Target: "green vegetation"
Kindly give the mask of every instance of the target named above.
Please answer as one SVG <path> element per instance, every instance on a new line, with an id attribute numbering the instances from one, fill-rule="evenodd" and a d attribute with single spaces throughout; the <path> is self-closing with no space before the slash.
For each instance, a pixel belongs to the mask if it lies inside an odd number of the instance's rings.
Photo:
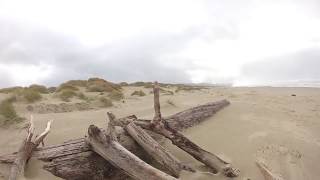
<path id="1" fill-rule="evenodd" d="M 10 102 L 11 103 L 18 101 L 17 100 L 17 96 L 16 95 L 12 95 L 12 96 L 6 99 L 6 101 Z"/>
<path id="2" fill-rule="evenodd" d="M 121 90 L 121 86 L 117 84 L 112 83 L 103 79 L 97 78 L 90 78 L 89 80 L 88 78 L 87 91 L 92 92 L 106 92 L 119 91 Z"/>
<path id="3" fill-rule="evenodd" d="M 86 96 L 84 96 L 86 95 L 81 92 L 77 94 L 77 97 L 82 100 L 88 101 L 90 99 Z"/>
<path id="4" fill-rule="evenodd" d="M 99 99 L 102 104 L 103 107 L 109 107 L 113 106 L 113 104 L 111 100 L 107 98 L 103 97 L 102 97 Z"/>
<path id="5" fill-rule="evenodd" d="M 128 85 L 133 86 L 143 86 L 147 83 L 139 81 L 137 82 L 131 83 Z"/>
<path id="6" fill-rule="evenodd" d="M 38 92 L 43 94 L 47 94 L 48 93 L 48 89 L 44 86 L 42 85 L 32 84 L 34 85 L 30 85 L 28 89 L 30 89 L 30 90 Z"/>
<path id="7" fill-rule="evenodd" d="M 58 89 L 55 87 L 49 87 L 48 90 L 49 93 L 53 93 Z"/>
<path id="8" fill-rule="evenodd" d="M 37 91 L 30 89 L 25 89 L 19 93 L 28 103 L 31 103 L 41 100 L 42 98 L 41 94 Z"/>
<path id="9" fill-rule="evenodd" d="M 110 92 L 108 96 L 110 99 L 118 101 L 124 98 L 124 94 L 120 91 L 115 90 L 111 92 Z"/>
<path id="10" fill-rule="evenodd" d="M 11 93 L 15 93 L 24 89 L 23 87 L 18 86 L 14 87 L 4 88 L 0 89 L 0 93 L 8 93 L 6 94 Z"/>
<path id="11" fill-rule="evenodd" d="M 175 91 L 176 93 L 180 91 L 192 91 L 196 90 L 207 89 L 206 87 L 193 86 L 181 85 L 180 86 L 179 85 Z"/>
<path id="12" fill-rule="evenodd" d="M 6 99 L 0 103 L 0 123 L 1 125 L 6 124 L 17 122 L 19 122 L 23 120 L 23 118 L 19 117 L 10 99 Z"/>
<path id="13" fill-rule="evenodd" d="M 121 86 L 126 86 L 130 85 L 126 82 L 122 82 L 118 84 Z"/>
<path id="14" fill-rule="evenodd" d="M 153 86 L 153 83 L 149 82 L 147 83 L 145 83 L 144 88 L 153 88 L 154 84 Z"/>
<path id="15" fill-rule="evenodd" d="M 58 96 L 62 101 L 69 102 L 71 97 L 77 96 L 77 93 L 71 90 L 64 90 L 60 92 Z"/>
<path id="16" fill-rule="evenodd" d="M 88 81 L 86 80 L 71 80 L 69 81 L 68 81 L 62 84 L 63 85 L 75 86 L 82 87 L 87 87 Z"/>
<path id="17" fill-rule="evenodd" d="M 130 95 L 133 96 L 145 96 L 146 94 L 141 90 L 137 91 L 135 91 Z"/>
<path id="18" fill-rule="evenodd" d="M 164 95 L 174 95 L 174 92 L 172 91 L 161 88 L 160 87 L 159 92 L 162 93 Z M 149 94 L 153 94 L 153 90 L 149 92 L 151 93 Z"/>
<path id="19" fill-rule="evenodd" d="M 68 84 L 63 84 L 61 85 L 60 85 L 56 91 L 56 92 L 69 91 L 77 91 L 80 89 L 76 87 Z"/>
<path id="20" fill-rule="evenodd" d="M 28 102 L 28 103 L 32 103 L 42 99 L 41 92 L 47 92 L 43 90 L 47 90 L 44 86 L 36 85 L 31 85 L 31 86 L 26 88 L 20 87 L 16 87 L 6 88 L 2 89 L 2 92 L 7 93 L 11 93 L 12 95 L 9 99 L 9 101 L 14 102 L 18 100 L 19 99 L 21 100 L 22 98 Z"/>

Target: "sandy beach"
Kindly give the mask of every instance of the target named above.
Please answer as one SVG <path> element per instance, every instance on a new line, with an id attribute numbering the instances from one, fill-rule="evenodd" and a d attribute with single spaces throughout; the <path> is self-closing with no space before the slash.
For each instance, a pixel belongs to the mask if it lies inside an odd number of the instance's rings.
<path id="1" fill-rule="evenodd" d="M 167 116 L 191 107 L 225 98 L 232 103 L 204 122 L 184 131 L 184 134 L 205 149 L 219 155 L 233 164 L 240 169 L 241 173 L 237 180 L 254 179 L 258 180 L 264 179 L 255 161 L 264 162 L 273 173 L 279 174 L 285 180 L 314 180 L 320 177 L 320 158 L 320 89 L 310 88 L 241 87 L 237 88 L 227 87 L 210 87 L 212 88 L 193 91 L 183 91 L 170 95 L 160 95 L 163 116 Z M 141 118 L 153 118 L 153 95 L 149 93 L 151 89 L 140 87 L 125 87 L 123 91 L 125 95 L 124 101 L 115 102 L 113 107 L 105 108 L 97 108 L 88 110 L 59 113 L 33 113 L 35 122 L 36 130 L 42 130 L 50 119 L 54 120 L 51 131 L 46 140 L 46 145 L 58 144 L 73 138 L 84 137 L 90 123 L 102 127 L 106 125 L 106 112 L 112 112 L 118 117 L 134 114 Z M 26 133 L 21 127 L 25 124 L 22 123 L 0 128 L 0 154 L 7 154 L 17 150 Z M 167 142 L 165 146 L 177 157 L 183 162 L 189 164 L 197 169 L 199 173 L 183 173 L 180 179 L 191 180 L 227 179 L 225 177 L 213 175 L 206 170 L 201 164 L 185 153 Z M 41 162 L 32 159 L 29 163 L 26 173 L 26 180 L 40 180 L 44 179 L 53 180 L 60 179 L 41 169 Z M 20 116 L 29 117 L 30 113 L 26 109 L 27 104 L 19 103 L 15 105 Z M 129 96 L 135 90 L 142 90 L 148 95 L 141 97 Z M 56 101 L 49 94 L 37 104 Z M 1 165 L 0 170 L 2 177 L 8 172 L 8 167 Z M 0 94 L 1 99 L 5 98 L 6 94 Z M 168 100 L 174 103 L 169 105 Z"/>

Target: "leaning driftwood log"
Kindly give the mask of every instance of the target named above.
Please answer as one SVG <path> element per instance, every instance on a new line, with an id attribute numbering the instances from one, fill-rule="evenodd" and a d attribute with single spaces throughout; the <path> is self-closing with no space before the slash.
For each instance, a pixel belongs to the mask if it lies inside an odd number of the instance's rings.
<path id="1" fill-rule="evenodd" d="M 32 156 L 45 162 L 44 169 L 50 172 L 54 175 L 62 178 L 71 180 L 75 179 L 79 180 L 90 179 L 96 180 L 107 179 L 125 179 L 129 178 L 126 174 L 116 168 L 95 153 L 91 151 L 84 138 L 80 138 L 64 142 L 66 143 L 36 149 Z M 167 118 L 163 118 L 168 126 L 176 130 L 181 130 L 192 126 L 201 122 L 226 106 L 230 104 L 227 100 L 223 100 L 211 103 L 210 103 L 192 108 L 173 115 Z M 137 119 L 134 115 L 125 118 L 121 118 L 116 121 L 117 125 L 115 128 L 118 142 L 131 152 L 147 162 L 151 162 L 150 158 L 146 156 L 144 151 L 126 132 L 122 127 L 124 127 L 128 124 L 133 121 L 138 125 L 144 128 L 149 127 L 151 120 L 145 120 Z M 7 163 L 13 163 L 17 153 L 1 156 L 0 157 L 0 162 Z"/>
<path id="2" fill-rule="evenodd" d="M 34 134 L 34 127 L 33 118 L 31 115 L 30 120 L 30 124 L 28 130 L 27 129 L 28 134 L 26 138 L 23 142 L 16 155 L 12 165 L 11 168 L 9 176 L 9 180 L 15 180 L 24 175 L 24 171 L 26 164 L 31 157 L 34 151 L 39 145 L 41 142 L 44 146 L 43 140 L 44 142 L 44 139 L 47 135 L 49 133 L 52 121 L 49 121 L 46 128 L 44 132 L 35 138 L 34 142 L 32 142 L 32 138 Z"/>
<path id="3" fill-rule="evenodd" d="M 114 166 L 120 169 L 134 179 L 139 180 L 143 180 L 147 179 L 154 180 L 175 180 L 177 179 L 157 169 L 148 164 L 136 156 L 125 148 L 118 142 L 112 126 L 108 126 L 108 131 L 104 134 L 97 126 L 91 125 L 88 130 L 88 137 L 86 140 L 87 143 L 90 144 L 91 149 L 109 162 Z"/>
<path id="4" fill-rule="evenodd" d="M 216 173 L 222 173 L 229 177 L 235 177 L 239 175 L 239 170 L 233 167 L 227 162 L 218 157 L 218 156 L 203 149 L 194 143 L 182 134 L 176 130 L 172 128 L 166 122 L 161 116 L 159 96 L 159 87 L 157 82 L 155 82 L 154 89 L 154 103 L 155 115 L 150 127 L 151 130 L 162 135 L 167 138 L 171 140 L 173 144 L 177 146 L 192 156 L 212 169 Z"/>

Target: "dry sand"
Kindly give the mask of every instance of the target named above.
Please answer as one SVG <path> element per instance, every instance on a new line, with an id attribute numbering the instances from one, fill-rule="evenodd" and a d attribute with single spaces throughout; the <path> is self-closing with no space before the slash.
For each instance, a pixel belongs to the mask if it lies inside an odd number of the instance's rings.
<path id="1" fill-rule="evenodd" d="M 269 167 L 271 171 L 282 176 L 285 180 L 317 180 L 320 174 L 320 89 L 312 88 L 273 88 L 269 87 L 249 88 L 226 88 L 218 87 L 199 91 L 187 92 L 182 91 L 172 96 L 168 95 L 160 97 L 162 105 L 162 115 L 169 115 L 193 106 L 225 98 L 230 101 L 231 105 L 227 107 L 203 123 L 187 130 L 183 133 L 205 149 L 220 155 L 231 162 L 241 170 L 241 177 L 235 178 L 240 180 L 247 179 L 262 180 L 263 176 L 256 165 L 257 160 L 262 161 Z M 46 144 L 56 144 L 72 138 L 83 137 L 86 133 L 87 127 L 91 124 L 95 124 L 101 127 L 105 126 L 106 112 L 111 111 L 119 117 L 134 114 L 142 118 L 153 118 L 153 96 L 149 93 L 151 89 L 143 89 L 148 95 L 144 97 L 131 97 L 130 95 L 133 91 L 142 89 L 138 87 L 125 87 L 125 103 L 118 102 L 115 107 L 85 111 L 78 111 L 63 113 L 34 114 L 36 129 L 41 131 L 49 119 L 54 119 L 52 130 L 46 139 Z M 10 153 L 17 150 L 25 134 L 25 130 L 18 129 L 23 124 L 6 128 L 0 128 L 0 154 Z M 181 179 L 192 180 L 204 180 L 225 179 L 225 178 L 207 173 L 204 167 L 185 153 L 167 143 L 166 146 L 181 160 L 194 166 L 204 173 L 189 174 L 183 173 Z M 54 180 L 58 178 L 41 169 L 41 163 L 33 159 L 28 166 L 26 173 L 26 179 L 35 180 L 42 179 Z M 25 110 L 26 104 L 19 104 L 18 109 L 21 114 L 27 117 L 29 113 Z M 171 105 L 166 102 L 169 98 L 176 106 Z M 4 172 L 7 168 L 1 165 L 0 172 Z M 0 100 L 5 95 L 0 95 Z M 52 101 L 49 96 L 47 101 Z"/>

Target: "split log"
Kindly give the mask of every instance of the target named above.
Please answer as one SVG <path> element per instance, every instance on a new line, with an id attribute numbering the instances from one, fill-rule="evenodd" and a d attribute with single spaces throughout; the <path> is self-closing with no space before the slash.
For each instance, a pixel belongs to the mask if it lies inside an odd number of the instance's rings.
<path id="1" fill-rule="evenodd" d="M 216 155 L 205 150 L 200 147 L 194 143 L 182 134 L 176 130 L 170 127 L 170 126 L 166 121 L 162 119 L 160 110 L 159 91 L 159 87 L 156 81 L 155 83 L 154 88 L 154 103 L 155 115 L 150 127 L 151 130 L 162 135 L 170 140 L 175 145 L 189 154 L 212 169 L 214 173 L 222 173 L 228 177 L 237 177 L 239 174 L 239 170 L 233 167 L 227 162 L 222 159 Z"/>
<path id="2" fill-rule="evenodd" d="M 151 166 L 136 156 L 126 149 L 120 144 L 118 142 L 113 130 L 113 127 L 111 126 L 108 127 L 108 132 L 104 133 L 97 127 L 91 124 L 88 130 L 88 137 L 86 140 L 90 145 L 91 149 L 101 156 L 113 165 L 117 167 L 123 171 L 131 177 L 138 180 L 143 180 L 147 179 L 154 180 L 175 180 L 177 179 Z"/>
<path id="3" fill-rule="evenodd" d="M 71 180 L 84 180 L 88 179 L 99 180 L 105 179 L 122 180 L 130 178 L 95 153 L 91 151 L 83 138 L 79 138 L 65 142 L 61 144 L 44 147 L 40 147 L 35 150 L 32 156 L 45 162 L 44 169 L 61 178 Z M 176 130 L 180 130 L 188 128 L 197 124 L 205 120 L 210 116 L 230 104 L 227 100 L 221 100 L 194 107 L 167 117 L 164 117 L 165 122 L 172 128 Z M 150 128 L 150 120 L 136 119 L 138 118 L 134 115 L 123 118 L 117 119 L 116 123 L 117 136 L 118 142 L 131 152 L 146 161 L 150 161 L 144 150 L 126 133 L 122 127 L 124 127 L 128 124 L 133 121 L 142 128 L 146 129 Z M 0 162 L 9 164 L 13 163 L 16 157 L 17 153 L 13 153 L 6 155 L 0 156 Z M 151 131 L 146 131 L 154 138 L 155 138 Z M 160 139 L 154 139 L 157 141 Z"/>
<path id="4" fill-rule="evenodd" d="M 125 129 L 136 142 L 151 156 L 166 169 L 175 177 L 179 177 L 180 175 L 181 170 L 187 170 L 192 172 L 196 172 L 193 169 L 184 165 L 175 157 L 167 150 L 163 147 L 156 141 L 146 132 L 140 127 L 136 125 L 135 125 L 133 121 L 132 123 L 128 124 Z"/>
<path id="5" fill-rule="evenodd" d="M 33 152 L 39 145 L 41 142 L 44 146 L 43 140 L 44 142 L 44 139 L 47 135 L 49 133 L 52 121 L 48 121 L 45 131 L 35 138 L 34 142 L 32 142 L 32 138 L 34 134 L 34 127 L 33 118 L 31 115 L 30 120 L 30 124 L 28 130 L 27 129 L 28 134 L 26 138 L 23 142 L 17 153 L 14 161 L 11 167 L 9 176 L 9 180 L 15 180 L 24 175 L 24 170 L 26 165 L 28 161 L 31 157 L 33 153 Z"/>

